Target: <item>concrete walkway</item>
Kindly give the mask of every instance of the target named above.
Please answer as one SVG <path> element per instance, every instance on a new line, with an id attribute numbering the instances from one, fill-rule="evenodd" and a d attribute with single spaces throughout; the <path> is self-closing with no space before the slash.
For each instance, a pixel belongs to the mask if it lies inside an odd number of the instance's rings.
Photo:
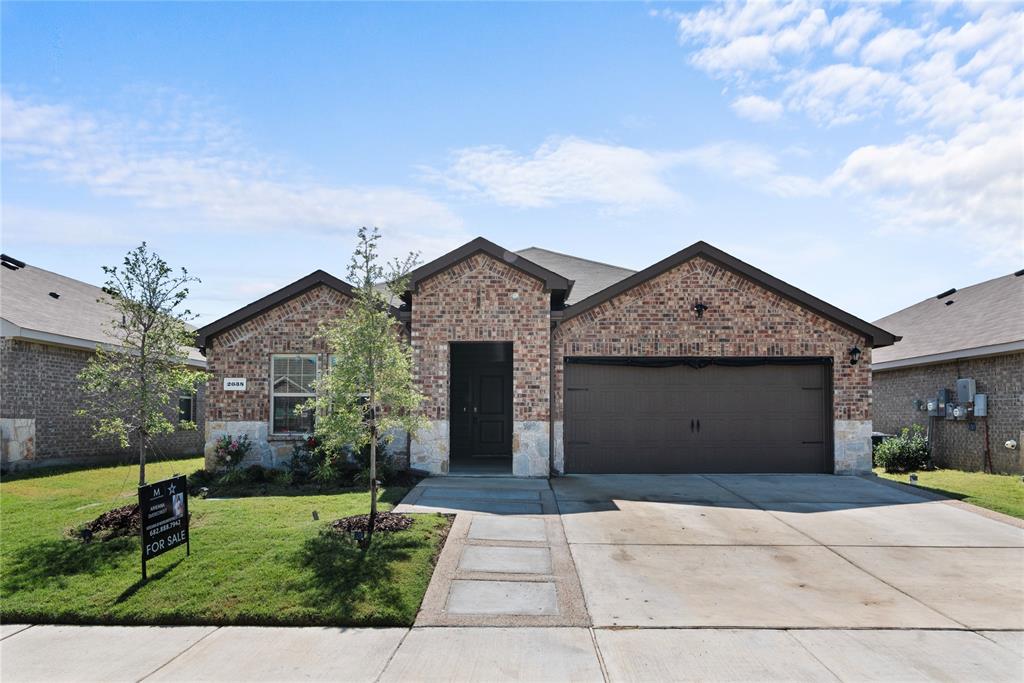
<path id="1" fill-rule="evenodd" d="M 449 477 L 423 480 L 395 510 L 399 512 L 458 512 L 416 619 L 416 626 L 588 626 L 589 620 L 579 581 L 548 481 L 505 478 Z"/>
<path id="2" fill-rule="evenodd" d="M 1014 681 L 1024 680 L 1024 639 L 1020 633 L 922 630 L 608 629 L 541 627 L 511 628 L 475 627 L 376 629 L 205 627 L 96 627 L 4 625 L 0 653 L 0 677 L 6 683 L 29 682 L 216 681 L 566 681 Z"/>

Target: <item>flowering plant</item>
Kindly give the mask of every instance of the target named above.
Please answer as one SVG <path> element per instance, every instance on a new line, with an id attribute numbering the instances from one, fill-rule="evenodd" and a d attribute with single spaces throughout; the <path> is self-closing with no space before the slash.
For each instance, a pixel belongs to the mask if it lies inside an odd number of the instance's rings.
<path id="1" fill-rule="evenodd" d="M 215 451 L 215 459 L 218 464 L 223 467 L 232 468 L 236 467 L 245 457 L 251 448 L 252 445 L 247 435 L 243 435 L 239 437 L 233 437 L 229 435 L 225 435 L 216 440 Z"/>

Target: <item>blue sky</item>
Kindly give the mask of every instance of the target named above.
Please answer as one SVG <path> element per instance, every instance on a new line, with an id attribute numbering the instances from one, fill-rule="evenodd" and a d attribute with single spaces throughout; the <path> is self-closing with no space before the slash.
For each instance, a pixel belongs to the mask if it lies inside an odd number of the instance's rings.
<path id="1" fill-rule="evenodd" d="M 172 264 L 185 265 L 204 281 L 193 288 L 192 307 L 206 323 L 319 267 L 344 277 L 356 226 L 376 224 L 391 255 L 414 248 L 428 260 L 480 234 L 511 249 L 538 246 L 640 269 L 701 238 L 869 321 L 942 291 L 1012 272 L 1024 265 L 1024 9 L 1014 4 L 875 5 L 802 2 L 791 4 L 159 4 L 2 3 L 3 171 L 3 250 L 31 264 L 101 284 L 101 264 L 116 264 L 125 251 L 145 239 Z"/>

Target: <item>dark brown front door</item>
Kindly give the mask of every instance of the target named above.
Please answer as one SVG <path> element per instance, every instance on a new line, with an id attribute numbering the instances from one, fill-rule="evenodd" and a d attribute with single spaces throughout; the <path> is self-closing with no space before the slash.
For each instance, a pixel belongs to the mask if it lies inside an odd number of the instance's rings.
<path id="1" fill-rule="evenodd" d="M 451 453 L 453 457 L 512 455 L 512 351 L 510 343 L 466 343 L 451 345 L 451 391 L 450 400 L 451 414 L 450 427 Z"/>
<path id="2" fill-rule="evenodd" d="M 565 374 L 565 437 L 566 471 L 608 473 L 831 472 L 828 424 L 830 405 L 825 364 L 710 365 L 699 368 L 683 363 L 665 367 L 568 363 Z"/>

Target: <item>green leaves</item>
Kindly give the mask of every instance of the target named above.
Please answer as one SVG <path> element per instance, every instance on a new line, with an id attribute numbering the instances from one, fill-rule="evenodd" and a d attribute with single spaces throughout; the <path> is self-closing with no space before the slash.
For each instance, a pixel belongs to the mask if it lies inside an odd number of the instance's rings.
<path id="1" fill-rule="evenodd" d="M 102 267 L 107 277 L 104 289 L 109 295 L 110 321 L 106 327 L 109 343 L 98 347 L 77 379 L 85 397 L 79 412 L 93 420 L 94 437 L 115 439 L 124 448 L 133 437 L 145 442 L 156 435 L 174 432 L 176 425 L 170 421 L 175 413 L 170 409 L 171 399 L 184 391 L 191 391 L 209 379 L 210 374 L 186 367 L 188 350 L 194 343 L 194 334 L 185 322 L 192 316 L 187 310 L 179 310 L 188 295 L 187 283 L 199 281 L 182 269 L 176 276 L 169 265 L 143 243 L 126 255 L 120 268 Z"/>
<path id="2" fill-rule="evenodd" d="M 402 333 L 401 324 L 392 316 L 388 302 L 375 284 L 386 282 L 393 296 L 398 296 L 404 289 L 408 274 L 417 262 L 417 255 L 411 253 L 403 259 L 395 259 L 386 267 L 379 264 L 377 246 L 380 236 L 379 231 L 361 227 L 349 270 L 349 279 L 356 287 L 354 303 L 343 316 L 322 325 L 320 333 L 335 361 L 316 383 L 317 396 L 302 408 L 317 410 L 316 433 L 323 443 L 336 451 L 350 446 L 359 449 L 371 443 L 374 433 L 386 443 L 392 442 L 396 429 L 413 433 L 421 426 L 423 419 L 417 412 L 423 399 L 414 386 L 412 368 L 412 348 Z"/>

